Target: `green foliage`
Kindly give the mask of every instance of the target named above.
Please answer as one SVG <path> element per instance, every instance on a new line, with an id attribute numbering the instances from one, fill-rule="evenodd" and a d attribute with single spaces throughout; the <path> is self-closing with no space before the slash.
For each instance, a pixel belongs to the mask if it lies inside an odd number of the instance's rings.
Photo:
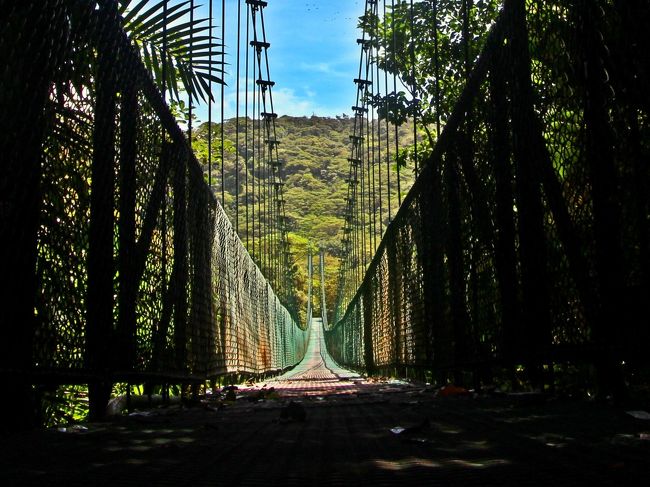
<path id="1" fill-rule="evenodd" d="M 367 101 L 377 109 L 380 117 L 400 126 L 415 115 L 429 145 L 433 145 L 437 136 L 429 131 L 439 118 L 443 125 L 449 116 L 462 89 L 470 66 L 480 50 L 490 25 L 495 20 L 502 2 L 498 0 L 481 0 L 470 2 L 467 29 L 470 34 L 467 43 L 463 36 L 465 26 L 464 21 L 463 2 L 444 0 L 436 2 L 413 2 L 402 0 L 395 2 L 395 8 L 390 10 L 381 22 L 373 16 L 363 16 L 358 25 L 365 28 L 370 38 L 377 38 L 376 43 L 379 48 L 379 67 L 397 76 L 408 92 L 400 91 L 372 97 Z M 400 152 L 396 162 L 401 166 L 414 162 L 413 151 Z"/>
<path id="2" fill-rule="evenodd" d="M 207 124 L 203 124 L 192 133 L 192 147 L 197 158 L 200 163 L 207 166 L 210 152 L 212 163 L 216 166 L 221 166 L 221 150 L 222 144 L 220 138 L 216 136 L 221 133 L 219 124 L 213 124 L 211 146 L 210 148 L 208 141 L 209 136 Z M 223 142 L 223 148 L 225 153 L 234 154 L 236 150 L 234 143 L 230 140 L 226 138 Z"/>
<path id="3" fill-rule="evenodd" d="M 221 56 L 223 45 L 210 33 L 208 19 L 204 18 L 189 18 L 193 11 L 188 0 L 177 2 L 160 0 L 154 3 L 150 0 L 120 0 L 120 13 L 123 17 L 124 27 L 130 39 L 139 48 L 143 62 L 159 87 L 166 86 L 174 100 L 181 101 L 180 92 L 184 91 L 205 101 L 213 98 L 210 88 L 210 83 L 223 84 L 223 65 L 217 57 Z M 194 12 L 198 9 L 199 5 L 195 5 Z M 163 73 L 163 63 L 167 67 Z M 165 2 L 168 8 L 165 12 Z"/>
<path id="4" fill-rule="evenodd" d="M 433 141 L 431 137 L 423 138 L 418 141 L 417 147 L 414 145 L 410 145 L 400 148 L 395 159 L 396 164 L 403 168 L 410 167 L 408 166 L 415 167 L 416 163 L 421 167 L 431 154 L 433 147 Z"/>
<path id="5" fill-rule="evenodd" d="M 400 126 L 407 122 L 408 119 L 414 115 L 415 111 L 415 105 L 410 102 L 403 90 L 396 93 L 392 92 L 385 95 L 375 95 L 367 101 L 377 109 L 378 116 L 383 120 L 387 120 L 392 124 Z"/>
<path id="6" fill-rule="evenodd" d="M 35 392 L 39 401 L 38 405 L 40 418 L 40 424 L 46 427 L 51 427 L 70 424 L 85 420 L 88 414 L 88 389 L 86 385 L 63 385 L 48 389 L 37 389 Z"/>
<path id="7" fill-rule="evenodd" d="M 299 309 L 303 313 L 306 306 L 307 292 L 307 256 L 310 249 L 315 257 L 321 247 L 326 251 L 326 274 L 327 302 L 330 309 L 335 303 L 339 259 L 343 252 L 342 243 L 347 186 L 346 180 L 349 171 L 350 143 L 349 136 L 353 131 L 354 119 L 343 116 L 334 118 L 320 117 L 293 117 L 283 116 L 276 120 L 277 137 L 281 142 L 278 149 L 279 159 L 283 162 L 282 171 L 285 182 L 284 193 L 289 230 L 289 238 Z M 250 158 L 245 168 L 244 130 L 247 122 L 251 128 L 251 121 L 239 118 L 240 147 L 235 151 L 236 129 L 236 119 L 230 119 L 224 123 L 225 151 L 224 161 L 225 191 L 225 210 L 233 223 L 236 218 L 236 194 L 239 193 L 239 228 L 242 241 L 246 241 L 245 227 L 246 175 L 248 179 L 249 198 L 252 202 L 252 184 L 264 186 L 265 178 L 256 171 L 253 175 Z M 220 189 L 220 124 L 212 123 L 213 168 L 213 179 L 215 187 Z M 193 130 L 193 148 L 200 162 L 205 163 L 207 156 L 207 122 Z M 408 146 L 413 144 L 413 129 L 411 124 L 405 123 L 399 130 L 400 142 Z M 402 194 L 406 193 L 413 180 L 412 171 L 407 168 L 400 168 Z M 397 166 L 391 163 L 391 186 L 393 190 L 393 215 L 397 205 L 396 196 Z M 320 311 L 319 291 L 315 291 L 316 311 Z M 388 224 L 388 214 L 384 208 L 383 223 Z M 238 187 L 235 168 L 238 164 L 239 170 Z M 315 277 L 314 286 L 320 285 Z"/>

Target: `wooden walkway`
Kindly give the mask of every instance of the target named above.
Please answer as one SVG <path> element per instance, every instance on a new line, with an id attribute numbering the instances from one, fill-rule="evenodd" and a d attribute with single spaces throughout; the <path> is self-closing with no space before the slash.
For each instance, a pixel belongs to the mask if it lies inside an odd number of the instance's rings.
<path id="1" fill-rule="evenodd" d="M 548 486 L 609 485 L 614 486 L 647 485 L 650 474 L 650 423 L 607 405 L 534 395 L 442 397 L 430 388 L 392 381 L 367 382 L 351 372 L 340 378 L 335 367 L 329 370 L 320 350 L 321 338 L 316 332 L 305 362 L 291 372 L 268 383 L 239 388 L 234 404 L 210 396 L 191 408 L 175 405 L 122 416 L 105 423 L 84 424 L 64 431 L 52 430 L 3 437 L 0 444 L 0 476 L 3 486 L 192 486 L 353 485 Z M 290 403 L 306 416 L 303 420 L 286 414 Z"/>

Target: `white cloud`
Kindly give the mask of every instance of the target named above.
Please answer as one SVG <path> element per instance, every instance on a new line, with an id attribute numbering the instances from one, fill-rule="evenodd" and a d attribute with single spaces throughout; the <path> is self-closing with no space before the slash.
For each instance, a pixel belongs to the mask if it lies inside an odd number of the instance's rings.
<path id="1" fill-rule="evenodd" d="M 273 95 L 275 111 L 280 115 L 303 116 L 309 116 L 313 114 L 321 116 L 332 116 L 343 113 L 343 109 L 336 107 L 326 106 L 319 103 L 316 94 L 312 91 L 306 90 L 304 94 L 297 94 L 295 90 L 290 88 L 274 89 Z"/>
<path id="2" fill-rule="evenodd" d="M 331 77 L 344 78 L 350 78 L 350 74 L 348 71 L 338 70 L 333 66 L 333 63 L 322 62 L 320 63 L 306 63 L 304 62 L 300 64 L 300 69 L 307 72 L 311 73 L 315 73 L 324 74 Z"/>
<path id="3" fill-rule="evenodd" d="M 347 68 L 343 70 L 335 68 L 336 64 L 341 64 L 340 62 L 332 63 L 323 62 L 321 63 L 306 63 L 300 63 L 300 69 L 311 74 L 319 74 L 335 78 L 349 78 L 355 73 L 350 74 L 350 72 Z M 355 57 L 359 57 L 358 52 Z"/>
<path id="4" fill-rule="evenodd" d="M 303 91 L 299 92 L 292 88 L 282 87 L 272 89 L 274 111 L 280 116 L 284 115 L 297 116 L 310 116 L 314 114 L 321 116 L 334 116 L 349 111 L 349 107 L 329 106 L 320 102 L 318 93 L 306 86 Z M 232 90 L 225 93 L 224 114 L 226 119 L 236 117 L 236 92 Z M 239 114 L 242 118 L 245 114 L 245 90 L 240 90 L 240 109 Z M 218 99 L 212 108 L 213 120 L 217 122 L 220 118 L 220 108 Z M 204 104 L 197 111 L 197 115 L 201 121 L 207 121 L 207 108 Z M 249 105 L 248 115 L 252 117 L 252 106 L 253 92 L 249 91 L 248 95 Z M 267 98 L 267 111 L 271 109 Z"/>

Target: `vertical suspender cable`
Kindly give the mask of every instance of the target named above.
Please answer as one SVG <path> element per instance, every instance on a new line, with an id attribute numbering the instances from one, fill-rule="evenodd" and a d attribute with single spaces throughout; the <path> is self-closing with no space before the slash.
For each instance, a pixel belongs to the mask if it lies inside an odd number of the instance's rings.
<path id="1" fill-rule="evenodd" d="M 362 131 L 363 139 L 365 143 L 365 164 L 362 165 L 360 186 L 361 184 L 361 220 L 362 250 L 361 254 L 362 260 L 362 267 L 360 270 L 360 277 L 359 282 L 361 282 L 367 263 L 367 246 L 370 235 L 365 234 L 371 226 L 369 215 L 368 214 L 370 205 L 366 206 L 366 197 L 370 197 L 369 191 L 366 192 L 366 183 L 370 184 L 369 179 L 370 167 L 370 157 L 369 118 L 370 114 L 368 109 L 365 122 L 365 132 Z M 367 82 L 362 84 L 363 94 L 362 106 L 367 109 L 367 99 L 368 89 L 367 84 L 369 72 L 369 45 L 364 43 L 365 61 L 365 74 L 363 80 Z M 368 217 L 368 223 L 365 222 Z"/>
<path id="2" fill-rule="evenodd" d="M 463 0 L 463 33 L 464 61 L 465 74 L 466 82 L 469 78 L 470 70 L 470 54 L 469 31 L 469 11 L 471 4 L 471 0 Z"/>
<path id="3" fill-rule="evenodd" d="M 269 60 L 268 57 L 268 49 L 269 45 L 267 41 L 263 9 L 260 14 L 262 33 L 262 40 L 264 44 L 264 56 L 266 68 L 266 79 L 269 83 L 267 89 L 270 111 L 270 115 L 267 121 L 267 140 L 266 144 L 268 152 L 267 172 L 269 180 L 269 200 L 267 204 L 267 211 L 270 224 L 270 235 L 269 240 L 271 260 L 273 265 L 272 276 L 277 279 L 280 270 L 277 266 L 279 262 L 278 236 L 277 234 L 278 224 L 276 208 L 277 202 L 281 200 L 282 189 L 281 178 L 279 172 L 279 158 L 273 155 L 277 156 L 275 113 L 272 92 L 273 83 L 271 81 Z M 276 259 L 272 258 L 275 252 Z M 274 155 L 274 147 L 276 152 Z"/>
<path id="4" fill-rule="evenodd" d="M 246 42 L 244 52 L 246 58 L 245 63 L 244 104 L 245 110 L 244 119 L 245 117 L 245 151 L 244 149 L 245 202 L 246 234 L 246 247 L 249 252 L 251 248 L 249 239 L 250 231 L 250 223 L 249 208 L 250 204 L 249 183 L 249 131 L 248 108 L 249 76 L 249 58 L 248 54 L 250 30 L 250 10 L 247 4 L 246 11 Z"/>
<path id="5" fill-rule="evenodd" d="M 224 153 L 224 112 L 225 90 L 225 83 L 221 83 L 220 98 L 220 110 L 221 108 L 220 118 L 221 126 L 220 131 L 221 141 L 220 145 L 221 167 L 221 198 L 222 206 L 225 206 L 225 172 L 224 168 L 225 164 Z M 225 0 L 222 0 L 222 14 L 221 37 L 222 41 L 221 58 L 221 65 L 225 72 L 225 37 L 226 33 L 225 28 Z"/>
<path id="6" fill-rule="evenodd" d="M 396 56 L 397 46 L 397 37 L 395 27 L 395 0 L 391 0 L 391 7 L 392 11 L 391 18 L 392 42 L 392 48 L 393 56 Z M 397 184 L 398 206 L 401 206 L 401 169 L 399 164 L 397 164 Z M 394 124 L 395 148 L 395 156 L 397 161 L 399 149 L 399 128 L 397 124 Z M 397 95 L 397 77 L 396 70 L 393 71 L 393 93 Z"/>
<path id="7" fill-rule="evenodd" d="M 361 258 L 361 239 L 359 233 L 361 217 L 360 210 L 360 204 L 358 200 L 358 182 L 360 178 L 358 163 L 354 163 L 351 167 L 352 176 L 349 182 L 352 194 L 351 211 L 351 224 L 352 228 L 353 244 L 352 248 L 353 252 L 351 264 L 353 273 L 354 283 L 355 288 L 359 281 L 359 266 Z M 359 134 L 363 134 L 363 112 L 356 112 L 353 130 L 354 138 L 352 140 L 352 158 L 358 158 L 359 164 L 363 167 L 360 138 L 356 138 Z M 361 106 L 361 89 L 358 84 L 357 89 L 356 106 Z M 358 77 L 361 78 L 363 62 L 363 49 L 360 56 L 359 70 Z"/>
<path id="8" fill-rule="evenodd" d="M 376 146 L 374 126 L 375 124 L 375 114 L 374 105 L 370 103 L 371 107 L 370 123 L 369 127 L 370 133 L 370 141 L 372 149 L 372 156 L 369 160 L 369 178 L 372 184 L 369 184 L 369 209 L 372 213 L 372 224 L 370 229 L 371 241 L 370 241 L 372 252 L 369 257 L 370 261 L 376 247 L 377 221 L 376 192 L 376 172 L 375 168 L 376 156 Z M 369 50 L 370 83 L 370 96 L 374 94 L 375 87 L 374 72 L 374 68 L 373 64 L 376 63 L 373 41 L 371 42 Z M 374 5 L 376 6 L 376 1 Z"/>
<path id="9" fill-rule="evenodd" d="M 212 92 L 212 42 L 209 41 L 209 65 L 208 69 L 210 76 L 208 80 L 208 159 L 208 184 L 211 189 L 212 187 L 212 105 L 213 101 Z M 209 0 L 209 37 L 212 38 L 213 30 L 213 0 Z"/>
<path id="10" fill-rule="evenodd" d="M 368 121 L 368 111 L 366 107 L 366 85 L 360 82 L 359 87 L 359 92 L 361 95 L 361 106 L 364 110 L 360 119 L 361 124 L 359 133 L 358 146 L 360 165 L 360 178 L 355 184 L 355 188 L 360 188 L 358 194 L 359 202 L 358 207 L 359 217 L 356 224 L 359 225 L 358 240 L 359 249 L 356 266 L 356 280 L 355 285 L 351 292 L 353 297 L 356 288 L 361 284 L 366 263 L 366 218 L 365 195 L 365 175 L 367 160 L 367 155 L 368 139 L 366 136 Z M 367 44 L 365 42 L 366 31 L 364 29 L 363 33 L 361 57 L 363 61 L 365 53 L 365 76 L 361 76 L 362 72 L 360 68 L 360 79 L 367 80 L 368 68 Z M 365 3 L 364 13 L 367 17 L 368 11 L 368 0 Z"/>
<path id="11" fill-rule="evenodd" d="M 320 270 L 321 292 L 321 312 L 323 327 L 328 330 L 327 308 L 326 299 L 325 276 L 325 256 L 324 249 L 320 248 Z"/>
<path id="12" fill-rule="evenodd" d="M 257 233 L 256 202 L 256 160 L 257 156 L 256 141 L 257 100 L 257 93 L 255 80 L 257 71 L 256 64 L 256 54 L 254 46 L 251 50 L 252 66 L 251 84 L 252 96 L 252 114 L 251 143 L 252 147 L 251 152 L 251 189 L 252 197 L 251 212 L 252 234 L 252 248 L 254 259 L 258 258 L 256 250 L 258 248 Z M 255 39 L 255 16 L 256 6 L 250 5 L 251 28 L 253 35 Z"/>
<path id="13" fill-rule="evenodd" d="M 271 282 L 274 282 L 273 265 L 273 228 L 274 224 L 271 218 L 272 196 L 272 192 L 274 184 L 271 178 L 270 155 L 269 149 L 262 139 L 262 145 L 265 156 L 264 170 L 266 178 L 266 195 L 264 208 L 266 227 L 266 234 L 268 250 L 267 249 L 268 257 L 268 271 Z M 266 125 L 266 134 L 270 131 L 269 123 L 267 120 Z"/>
<path id="14" fill-rule="evenodd" d="M 413 0 L 410 0 L 410 20 L 411 40 L 410 45 L 411 71 L 413 113 L 413 125 L 414 147 L 414 167 L 416 176 L 419 172 L 418 161 L 417 124 L 418 97 L 416 80 L 415 79 L 415 63 L 416 59 L 415 54 L 415 28 L 414 17 Z"/>
<path id="15" fill-rule="evenodd" d="M 166 293 L 167 259 L 167 207 L 166 203 L 167 189 L 167 183 L 164 186 L 164 197 L 161 212 L 162 256 L 161 265 L 163 297 Z M 162 50 L 161 54 L 162 62 L 161 72 L 162 76 L 162 98 L 166 103 L 167 79 L 168 70 L 167 59 L 167 50 L 168 46 L 167 31 L 167 22 L 168 0 L 164 0 L 163 7 L 163 35 Z M 163 153 L 163 157 L 167 157 L 164 153 L 166 149 L 165 145 L 166 137 L 165 129 L 161 127 L 161 140 Z"/>
<path id="16" fill-rule="evenodd" d="M 239 236 L 239 211 L 240 189 L 239 181 L 240 179 L 239 143 L 240 139 L 240 122 L 239 118 L 240 114 L 240 64 L 241 30 L 241 0 L 237 0 L 237 36 L 236 41 L 237 45 L 236 58 L 236 97 L 235 120 L 235 230 Z M 225 39 L 222 39 L 223 49 L 225 52 Z"/>
<path id="17" fill-rule="evenodd" d="M 257 165 L 257 219 L 259 239 L 260 258 L 264 270 L 265 257 L 266 253 L 264 234 L 264 222 L 262 210 L 262 202 L 264 197 L 263 176 L 263 154 L 261 155 L 261 148 L 262 114 L 262 98 L 261 87 L 258 86 L 256 90 L 257 102 L 257 120 L 256 137 Z M 259 79 L 260 60 L 257 56 L 257 64 L 256 79 Z M 255 40 L 257 40 L 256 32 L 254 30 Z"/>
<path id="18" fill-rule="evenodd" d="M 167 49 L 168 45 L 167 40 L 167 20 L 168 0 L 164 0 L 163 5 L 163 29 L 162 50 L 161 54 L 162 60 L 162 66 L 161 70 L 162 78 L 162 88 L 161 86 L 162 96 L 163 100 L 166 101 L 167 81 L 167 67 L 168 69 L 167 60 Z M 164 128 L 163 133 L 164 135 Z"/>
<path id="19" fill-rule="evenodd" d="M 263 160 L 260 149 L 259 136 L 262 127 L 261 116 L 262 109 L 261 102 L 261 91 L 258 85 L 255 89 L 256 103 L 256 122 L 255 133 L 254 150 L 256 153 L 256 166 L 257 174 L 256 178 L 257 206 L 256 210 L 257 218 L 256 220 L 257 224 L 258 243 L 260 266 L 264 271 L 265 248 L 264 243 L 262 205 L 263 192 L 262 169 Z M 257 65 L 256 69 L 255 78 L 257 80 L 259 65 L 259 58 L 256 58 Z"/>
<path id="20" fill-rule="evenodd" d="M 307 311 L 307 315 L 308 327 L 311 323 L 310 322 L 312 317 L 313 311 L 313 301 L 312 297 L 313 283 L 313 263 L 311 250 L 310 248 L 308 255 L 308 282 Z"/>
<path id="21" fill-rule="evenodd" d="M 366 136 L 368 123 L 367 114 L 362 123 L 361 134 L 363 141 L 361 144 L 363 157 L 359 158 L 362 160 L 361 169 L 361 177 L 359 183 L 360 189 L 360 221 L 361 251 L 360 253 L 362 266 L 359 270 L 359 284 L 361 281 L 361 277 L 366 264 L 366 220 L 365 189 L 365 182 L 366 166 L 368 162 L 368 156 L 367 152 L 368 148 L 368 140 Z M 365 107 L 365 102 L 361 105 Z M 365 86 L 361 89 L 365 90 Z"/>
<path id="22" fill-rule="evenodd" d="M 387 106 L 386 115 L 386 161 L 387 193 L 388 215 L 388 224 L 392 219 L 391 194 L 391 182 L 390 159 L 390 129 L 388 113 L 388 108 Z M 386 14 L 387 13 L 386 0 L 383 0 L 383 39 L 385 40 L 387 35 Z M 384 90 L 386 97 L 388 94 L 388 73 L 387 69 L 384 69 Z M 383 54 L 387 57 L 388 49 L 386 47 Z M 387 59 L 385 60 L 387 68 Z"/>
<path id="23" fill-rule="evenodd" d="M 272 194 L 274 186 L 274 181 L 271 177 L 271 158 L 270 147 L 262 141 L 262 145 L 265 156 L 264 170 L 266 179 L 265 191 L 266 195 L 264 205 L 264 209 L 266 224 L 267 253 L 268 257 L 267 263 L 269 268 L 268 272 L 272 282 L 274 278 L 273 267 L 273 229 L 274 223 L 271 217 L 272 199 Z M 265 124 L 265 134 L 267 137 L 270 133 L 270 129 L 271 121 L 266 117 Z"/>
<path id="24" fill-rule="evenodd" d="M 435 102 L 436 120 L 436 137 L 439 138 L 441 130 L 440 103 L 440 69 L 439 46 L 439 34 L 438 11 L 438 0 L 433 0 L 433 8 L 434 24 L 433 28 L 434 36 L 434 59 L 435 81 Z"/>
<path id="25" fill-rule="evenodd" d="M 263 217 L 261 209 L 261 201 L 263 196 L 262 177 L 262 168 L 263 159 L 260 154 L 259 135 L 261 128 L 261 113 L 262 109 L 261 105 L 262 101 L 259 83 L 260 57 L 256 45 L 253 50 L 254 60 L 254 73 L 253 85 L 256 109 L 254 118 L 255 122 L 253 136 L 253 146 L 254 156 L 256 161 L 257 175 L 254 175 L 257 185 L 257 194 L 256 209 L 257 219 L 253 221 L 257 226 L 259 257 L 259 264 L 264 273 L 265 250 L 263 230 Z M 253 38 L 254 42 L 258 42 L 257 33 L 257 14 L 258 10 L 255 5 L 252 12 L 252 18 Z"/>
<path id="26" fill-rule="evenodd" d="M 365 132 L 363 124 L 361 129 L 362 143 L 361 148 L 363 156 L 359 159 L 363 161 L 361 165 L 361 179 L 359 183 L 361 189 L 360 194 L 361 206 L 360 204 L 361 220 L 361 266 L 358 266 L 358 279 L 356 287 L 359 287 L 363 279 L 364 271 L 367 263 L 366 258 L 367 243 L 366 236 L 366 218 L 367 210 L 365 200 L 365 192 L 366 170 L 369 159 L 369 138 L 367 137 L 369 112 L 367 108 L 367 84 L 360 84 L 360 88 L 363 92 L 362 102 L 361 106 L 365 109 L 365 120 L 362 118 L 365 123 Z M 368 55 L 368 45 L 364 43 L 362 51 L 362 57 L 365 52 L 365 73 L 362 79 L 368 81 L 369 62 Z M 368 0 L 365 7 L 365 14 L 368 15 Z M 366 34 L 365 30 L 363 35 L 365 39 Z M 363 149 L 365 145 L 365 152 Z"/>
<path id="27" fill-rule="evenodd" d="M 265 274 L 271 278 L 269 269 L 270 259 L 269 234 L 268 205 L 268 199 L 270 184 L 268 173 L 268 152 L 264 143 L 263 142 L 263 134 L 267 132 L 269 122 L 267 117 L 264 117 L 264 133 L 260 130 L 258 136 L 260 141 L 261 159 L 260 168 L 262 172 L 261 176 L 264 181 L 263 193 L 264 197 L 262 203 L 263 225 L 265 256 L 266 263 Z M 260 94 L 262 98 L 262 107 L 265 107 L 266 103 L 266 97 L 265 88 L 261 86 L 260 89 Z"/>
<path id="28" fill-rule="evenodd" d="M 356 288 L 361 281 L 362 267 L 365 263 L 365 201 L 365 167 L 367 160 L 366 154 L 367 140 L 365 136 L 367 125 L 367 115 L 361 118 L 359 150 L 361 162 L 358 173 L 357 193 L 358 203 L 357 202 L 358 214 L 357 224 L 359 229 L 359 247 L 358 280 Z"/>
<path id="29" fill-rule="evenodd" d="M 356 105 L 352 107 L 354 113 L 353 134 L 349 136 L 352 144 L 350 163 L 347 181 L 348 185 L 346 205 L 346 217 L 343 242 L 345 254 L 339 272 L 340 285 L 337 298 L 338 308 L 343 301 L 349 301 L 360 283 L 366 260 L 366 234 L 365 221 L 366 217 L 365 188 L 366 159 L 364 152 L 364 140 L 368 143 L 365 136 L 364 124 L 368 111 L 365 107 L 367 100 L 368 67 L 366 63 L 366 77 L 362 77 L 364 62 L 364 52 L 367 56 L 366 30 L 362 34 L 362 39 L 356 40 L 361 46 L 361 52 L 359 63 L 358 78 L 354 80 L 357 85 Z M 368 4 L 375 2 L 366 0 L 364 10 L 365 16 L 369 13 Z"/>
<path id="30" fill-rule="evenodd" d="M 374 163 L 374 132 L 373 128 L 374 114 L 374 107 L 368 101 L 369 95 L 372 91 L 373 73 L 374 71 L 372 66 L 373 60 L 371 43 L 368 44 L 366 71 L 366 78 L 369 82 L 366 87 L 365 92 L 365 105 L 369 106 L 368 111 L 368 120 L 366 126 L 367 162 L 366 166 L 367 170 L 366 182 L 367 184 L 367 206 L 366 211 L 368 222 L 368 236 L 367 245 L 363 248 L 366 252 L 366 259 L 364 259 L 364 271 L 371 258 L 369 247 L 373 248 L 374 225 L 373 227 L 374 217 L 374 193 L 373 189 Z M 371 2 L 371 10 L 373 4 Z"/>
<path id="31" fill-rule="evenodd" d="M 372 127 L 374 115 L 374 107 L 369 102 L 369 98 L 372 88 L 372 50 L 371 42 L 368 42 L 366 54 L 366 71 L 365 80 L 369 81 L 366 85 L 364 93 L 364 105 L 368 107 L 368 117 L 366 125 L 366 151 L 367 155 L 366 166 L 366 188 L 367 204 L 366 208 L 367 226 L 367 240 L 364 246 L 365 255 L 363 272 L 370 260 L 370 249 L 373 245 L 373 216 L 372 185 L 372 167 L 374 156 L 374 131 Z M 370 20 L 372 23 L 372 6 L 375 0 L 370 2 Z M 369 35 L 369 41 L 371 41 L 371 35 Z"/>
<path id="32" fill-rule="evenodd" d="M 355 260 L 357 256 L 358 249 L 357 240 L 357 202 L 356 187 L 353 182 L 357 180 L 357 168 L 356 164 L 351 163 L 348 172 L 348 200 L 346 203 L 346 226 L 348 231 L 349 241 L 349 251 L 346 257 L 348 265 L 347 268 L 348 274 L 355 272 Z M 357 157 L 356 144 L 355 140 L 351 138 L 352 144 L 351 158 Z M 359 118 L 358 114 L 355 114 L 355 119 L 353 125 L 353 133 L 355 133 Z"/>
<path id="33" fill-rule="evenodd" d="M 255 172 L 256 166 L 255 162 L 256 156 L 256 125 L 257 113 L 256 109 L 257 95 L 255 80 L 256 76 L 256 61 L 255 48 L 251 48 L 252 68 L 252 76 L 251 80 L 252 90 L 252 112 L 251 143 L 252 147 L 251 152 L 251 191 L 252 195 L 251 212 L 252 234 L 252 252 L 255 259 L 256 256 L 256 248 L 257 246 L 256 237 L 256 176 Z M 251 23 L 254 33 L 255 11 L 255 6 L 250 5 Z"/>
<path id="34" fill-rule="evenodd" d="M 382 173 L 382 155 L 381 132 L 381 123 L 379 113 L 376 118 L 377 140 L 377 157 L 375 162 L 378 169 L 378 188 L 379 192 L 378 199 L 379 209 L 378 207 L 379 219 L 379 224 L 378 235 L 380 239 L 383 234 L 383 191 L 382 186 L 383 182 Z M 379 45 L 378 40 L 376 37 L 377 42 L 374 47 L 375 47 L 376 84 L 376 92 L 378 100 L 381 96 L 381 81 L 380 74 L 379 51 Z M 379 10 L 377 4 L 376 9 L 377 19 L 379 19 Z M 377 247 L 375 243 L 375 251 Z"/>
<path id="35" fill-rule="evenodd" d="M 264 246 L 263 220 L 262 209 L 262 199 L 264 196 L 264 189 L 262 185 L 262 172 L 264 159 L 260 156 L 262 125 L 262 88 L 258 86 L 255 91 L 257 98 L 257 129 L 255 133 L 256 140 L 255 140 L 257 155 L 257 229 L 259 236 L 260 262 L 262 262 L 262 268 L 264 268 L 264 262 L 266 250 Z M 256 79 L 259 79 L 259 72 L 261 69 L 259 61 L 259 56 L 256 56 L 257 64 L 257 70 Z M 257 40 L 256 23 L 253 21 L 253 29 L 255 40 Z"/>
<path id="36" fill-rule="evenodd" d="M 260 84 L 258 84 L 260 67 L 260 57 L 256 46 L 253 50 L 254 60 L 254 78 L 253 83 L 257 110 L 255 113 L 255 121 L 253 137 L 253 149 L 257 167 L 257 229 L 260 266 L 264 272 L 265 252 L 263 226 L 262 203 L 263 194 L 262 179 L 262 170 L 263 158 L 260 157 L 260 146 L 259 142 L 261 129 L 261 121 L 262 101 Z M 253 7 L 252 20 L 253 36 L 254 42 L 258 42 L 257 31 L 257 7 Z"/>
<path id="37" fill-rule="evenodd" d="M 192 145 L 192 130 L 193 100 L 192 89 L 188 89 L 188 139 L 191 149 Z M 193 61 L 193 48 L 194 40 L 193 38 L 194 30 L 193 28 L 190 29 L 189 50 L 189 63 L 190 69 L 192 69 Z M 194 4 L 195 0 L 190 0 L 190 25 L 193 26 L 194 22 L 194 12 L 195 6 Z M 191 80 L 189 85 L 192 86 Z"/>
<path id="38" fill-rule="evenodd" d="M 259 190 L 260 198 L 260 205 L 258 214 L 261 225 L 261 238 L 263 246 L 263 253 L 262 258 L 264 273 L 270 278 L 269 266 L 270 262 L 269 233 L 269 224 L 267 210 L 267 203 L 270 183 L 268 176 L 268 164 L 266 147 L 263 142 L 262 122 L 266 133 L 268 130 L 269 119 L 266 115 L 266 85 L 263 85 L 261 47 L 256 48 L 257 55 L 258 69 L 257 77 L 259 94 L 260 125 L 258 132 L 258 149 L 262 153 L 258 159 L 258 165 L 260 176 Z M 260 22 L 262 22 L 262 9 L 260 9 Z M 257 41 L 257 31 L 256 30 L 255 35 Z M 264 182 L 262 187 L 262 180 Z"/>
<path id="39" fill-rule="evenodd" d="M 360 247 L 359 242 L 359 205 L 357 202 L 358 194 L 357 196 L 358 189 L 356 182 L 359 178 L 359 168 L 355 165 L 350 167 L 350 178 L 348 182 L 348 186 L 350 194 L 350 215 L 349 230 L 351 241 L 351 246 L 352 256 L 348 260 L 350 264 L 348 269 L 351 274 L 352 281 L 356 282 L 357 265 L 358 265 Z M 353 150 L 352 154 L 356 154 L 356 150 L 354 146 L 355 142 L 353 141 Z M 355 127 L 357 123 L 355 119 Z"/>

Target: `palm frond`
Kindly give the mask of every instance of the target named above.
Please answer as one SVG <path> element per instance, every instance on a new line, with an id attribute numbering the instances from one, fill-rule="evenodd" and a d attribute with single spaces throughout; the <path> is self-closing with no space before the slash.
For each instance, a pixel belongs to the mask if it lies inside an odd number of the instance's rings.
<path id="1" fill-rule="evenodd" d="M 119 13 L 123 16 L 123 20 L 125 25 L 129 23 L 135 15 L 137 15 L 142 9 L 150 0 L 142 0 L 136 5 L 133 8 L 129 9 L 129 7 L 132 2 L 131 0 L 121 0 L 120 8 L 119 9 Z"/>
<path id="2" fill-rule="evenodd" d="M 165 26 L 170 26 L 172 23 L 190 12 L 191 8 L 183 9 L 181 8 L 188 4 L 188 1 L 167 8 L 167 11 L 164 10 L 164 0 L 161 3 L 162 12 L 148 19 L 136 18 L 137 23 L 132 33 L 135 36 L 145 38 L 155 32 L 162 32 L 165 30 Z"/>
<path id="3" fill-rule="evenodd" d="M 123 16 L 124 27 L 129 37 L 140 49 L 144 64 L 158 85 L 167 87 L 172 98 L 179 102 L 183 91 L 203 100 L 214 99 L 210 87 L 210 83 L 223 84 L 224 63 L 218 58 L 223 56 L 223 45 L 217 37 L 213 36 L 206 18 L 196 18 L 189 21 L 192 8 L 190 0 L 182 0 L 175 3 L 168 0 L 165 12 L 165 0 L 121 0 L 120 11 Z M 165 77 L 163 81 L 162 62 L 166 62 Z M 199 6 L 193 6 L 195 13 Z"/>

